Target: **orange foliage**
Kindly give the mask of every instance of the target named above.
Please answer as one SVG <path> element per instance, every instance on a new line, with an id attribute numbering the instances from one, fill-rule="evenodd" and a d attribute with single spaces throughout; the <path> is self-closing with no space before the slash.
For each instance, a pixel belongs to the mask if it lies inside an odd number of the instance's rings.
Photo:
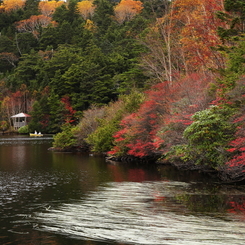
<path id="1" fill-rule="evenodd" d="M 10 119 L 10 117 L 15 114 L 20 113 L 20 112 L 30 110 L 31 107 L 33 102 L 29 97 L 28 95 L 29 91 L 27 90 L 26 89 L 25 85 L 22 85 L 20 90 L 19 90 L 14 93 L 8 93 L 8 95 L 3 98 L 1 106 L 1 112 L 3 116 Z"/>
<path id="2" fill-rule="evenodd" d="M 41 11 L 42 15 L 50 17 L 52 17 L 52 16 L 55 11 L 55 9 L 65 3 L 62 1 L 57 1 L 51 0 L 53 1 L 40 1 L 39 4 L 39 10 Z"/>
<path id="3" fill-rule="evenodd" d="M 54 21 L 52 21 L 51 17 L 46 16 L 42 15 L 37 15 L 39 16 L 34 15 L 29 18 L 30 19 L 22 20 L 16 23 L 16 29 L 20 32 L 28 32 L 32 33 L 35 37 L 37 40 L 39 36 L 39 34 L 38 30 L 41 28 L 44 28 L 51 24 L 51 25 L 56 26 L 57 23 Z"/>
<path id="4" fill-rule="evenodd" d="M 94 6 L 92 1 L 86 0 L 80 2 L 78 2 L 77 5 L 79 13 L 80 13 L 85 20 L 93 16 L 94 12 L 96 7 Z"/>
<path id="5" fill-rule="evenodd" d="M 127 0 L 121 0 L 121 2 L 117 5 L 116 5 L 114 9 L 116 18 L 119 23 L 122 24 L 123 22 L 131 20 L 134 16 L 140 13 L 143 8 L 143 4 L 141 1 Z"/>
<path id="6" fill-rule="evenodd" d="M 0 5 L 0 13 L 4 12 L 4 6 L 2 5 Z"/>
<path id="7" fill-rule="evenodd" d="M 223 56 L 216 50 L 212 47 L 218 47 L 221 41 L 217 33 L 217 27 L 225 25 L 216 16 L 217 11 L 223 10 L 223 0 L 174 0 L 169 7 L 168 5 L 167 14 L 163 17 L 158 19 L 153 27 L 149 28 L 149 33 L 144 40 L 150 52 L 144 55 L 142 59 L 142 65 L 154 75 L 155 83 L 167 81 L 173 82 L 178 80 L 180 76 L 187 75 L 192 73 L 201 72 L 208 76 L 212 69 L 217 69 L 224 68 L 225 64 L 225 57 Z"/>
<path id="8" fill-rule="evenodd" d="M 26 0 L 4 0 L 1 6 L 0 7 L 0 12 L 2 12 L 3 8 L 6 12 L 10 12 L 24 7 Z"/>
<path id="9" fill-rule="evenodd" d="M 221 59 L 218 54 L 211 47 L 217 46 L 221 43 L 220 39 L 217 34 L 217 27 L 223 25 L 220 19 L 217 18 L 215 13 L 218 11 L 224 11 L 223 0 L 176 0 L 173 4 L 173 9 L 171 18 L 173 22 L 173 32 L 180 36 L 179 43 L 180 44 L 184 54 L 187 62 L 187 66 L 192 67 L 198 67 L 203 66 L 205 70 L 205 68 L 215 67 L 220 66 Z"/>

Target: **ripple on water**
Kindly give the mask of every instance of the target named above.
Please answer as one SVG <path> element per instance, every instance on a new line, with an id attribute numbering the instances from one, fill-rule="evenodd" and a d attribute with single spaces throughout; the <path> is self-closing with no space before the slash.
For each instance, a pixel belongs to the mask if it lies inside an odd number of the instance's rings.
<path id="1" fill-rule="evenodd" d="M 35 193 L 34 197 L 38 197 L 37 193 L 41 193 L 44 188 L 55 186 L 62 181 L 62 184 L 69 183 L 74 176 L 70 174 L 70 176 L 65 173 L 59 172 L 44 172 L 44 173 L 37 171 L 21 171 L 17 174 L 14 172 L 6 172 L 0 171 L 0 193 L 1 195 L 0 202 L 2 209 L 7 209 L 9 203 L 20 203 L 26 199 L 28 203 L 29 196 Z M 20 210 L 21 212 L 21 207 L 22 206 L 18 205 Z M 32 199 L 31 202 L 36 201 Z M 0 215 L 2 212 L 0 209 Z"/>
<path id="2" fill-rule="evenodd" d="M 24 136 L 22 137 L 1 137 L 0 140 L 0 145 L 6 145 L 4 146 L 11 145 L 17 145 L 34 144 L 42 144 L 48 141 L 52 141 L 54 139 L 50 136 L 46 137 L 42 137 L 36 138 L 38 137 L 32 137 Z"/>
<path id="3" fill-rule="evenodd" d="M 61 234 L 79 239 L 88 239 L 104 241 L 112 241 L 130 244 L 149 245 L 171 244 L 206 245 L 215 245 L 224 244 L 235 245 L 244 244 L 245 234 L 245 224 L 238 221 L 230 221 L 204 216 L 194 216 L 183 212 L 173 212 L 168 205 L 164 205 L 164 201 L 159 205 L 157 201 L 160 197 L 163 199 L 173 197 L 173 189 L 178 188 L 184 190 L 188 188 L 188 184 L 177 182 L 146 182 L 142 183 L 124 182 L 122 183 L 112 183 L 106 186 L 101 187 L 95 192 L 91 192 L 83 201 L 70 204 L 64 204 L 56 209 L 50 209 L 42 213 L 36 213 L 35 218 L 35 222 L 39 223 L 39 229 L 45 231 Z"/>

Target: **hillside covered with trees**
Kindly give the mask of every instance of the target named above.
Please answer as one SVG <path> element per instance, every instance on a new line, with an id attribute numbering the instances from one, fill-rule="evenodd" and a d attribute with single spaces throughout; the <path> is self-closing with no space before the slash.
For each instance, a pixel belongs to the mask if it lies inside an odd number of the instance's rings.
<path id="1" fill-rule="evenodd" d="M 245 2 L 241 0 L 145 0 L 139 1 L 131 0 L 111 1 L 113 0 L 53 1 L 19 0 L 0 0 L 0 7 L 0 117 L 2 131 L 10 125 L 10 116 L 22 112 L 32 115 L 29 127 L 21 130 L 32 132 L 36 130 L 46 133 L 56 133 L 54 147 L 64 150 L 73 148 L 106 153 L 115 159 L 134 158 L 166 161 L 185 169 L 218 170 L 220 178 L 226 181 L 239 181 L 245 179 L 245 115 L 245 86 Z"/>

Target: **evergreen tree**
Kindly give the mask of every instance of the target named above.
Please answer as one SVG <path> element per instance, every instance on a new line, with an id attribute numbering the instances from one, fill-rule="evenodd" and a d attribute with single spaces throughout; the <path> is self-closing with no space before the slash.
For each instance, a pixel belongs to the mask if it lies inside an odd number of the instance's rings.
<path id="1" fill-rule="evenodd" d="M 15 80 L 15 88 L 18 88 L 21 84 L 25 84 L 31 91 L 40 89 L 39 88 L 39 84 L 38 75 L 42 69 L 43 65 L 43 62 L 40 56 L 33 50 L 28 54 L 23 54 L 17 68 L 16 68 L 15 72 L 13 76 Z"/>
<path id="2" fill-rule="evenodd" d="M 38 7 L 39 1 L 33 0 L 26 0 L 24 10 L 24 12 L 22 16 L 22 19 L 27 19 L 31 17 L 32 15 L 36 15 L 40 14 Z"/>
<path id="3" fill-rule="evenodd" d="M 14 40 L 15 40 L 16 50 L 18 50 L 19 55 L 29 54 L 31 51 L 32 50 L 37 48 L 38 44 L 38 42 L 33 35 L 33 34 L 26 32 L 24 33 L 16 33 Z"/>
<path id="4" fill-rule="evenodd" d="M 107 0 L 95 0 L 93 4 L 97 6 L 96 7 L 94 15 L 92 19 L 95 23 L 98 29 L 97 30 L 97 37 L 101 38 L 102 37 L 104 36 L 108 29 L 111 25 L 113 21 L 112 16 L 114 15 L 113 6 L 112 2 L 111 2 Z"/>
<path id="5" fill-rule="evenodd" d="M 226 29 L 224 28 L 218 27 L 218 32 L 220 36 L 223 40 L 228 40 L 233 39 L 238 36 L 245 32 L 245 2 L 242 0 L 224 0 L 224 5 L 225 9 L 228 13 L 221 12 L 217 13 L 218 17 L 224 21 L 228 24 L 230 28 Z"/>

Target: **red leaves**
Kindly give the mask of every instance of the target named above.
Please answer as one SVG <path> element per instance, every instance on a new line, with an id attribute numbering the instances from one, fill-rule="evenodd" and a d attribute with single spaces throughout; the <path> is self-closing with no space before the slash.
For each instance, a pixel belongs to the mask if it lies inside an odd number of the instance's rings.
<path id="1" fill-rule="evenodd" d="M 238 137 L 229 144 L 234 147 L 227 150 L 227 151 L 231 153 L 235 153 L 231 160 L 226 163 L 229 167 L 234 167 L 240 165 L 245 165 L 245 137 Z"/>
<path id="2" fill-rule="evenodd" d="M 112 155 L 116 155 L 121 152 L 121 148 L 118 146 L 114 146 L 112 150 L 108 152 L 107 153 L 107 154 Z"/>
<path id="3" fill-rule="evenodd" d="M 143 157 L 148 155 L 150 151 L 151 152 L 154 152 L 155 150 L 155 148 L 152 142 L 144 142 L 140 140 L 135 140 L 137 141 L 131 144 L 128 144 L 127 146 L 130 150 L 128 152 L 129 155 L 132 155 L 138 157 Z"/>
<path id="4" fill-rule="evenodd" d="M 70 98 L 67 96 L 65 96 L 61 98 L 61 102 L 64 104 L 65 110 L 65 119 L 66 117 L 65 122 L 67 123 L 71 123 L 75 121 L 74 118 L 74 116 L 76 112 L 77 111 L 73 109 L 70 102 Z"/>
<path id="5" fill-rule="evenodd" d="M 217 11 L 224 11 L 223 0 L 177 0 L 173 2 L 173 13 L 172 17 L 175 24 L 175 32 L 180 38 L 179 42 L 182 50 L 185 56 L 186 64 L 191 70 L 193 66 L 194 68 L 199 70 L 202 68 L 206 69 L 212 67 L 218 67 L 222 65 L 222 60 L 220 54 L 211 48 L 218 45 L 222 43 L 221 42 L 218 36 L 217 31 L 217 26 L 222 26 L 222 22 L 216 16 Z"/>
<path id="6" fill-rule="evenodd" d="M 150 90 L 146 92 L 147 98 L 137 112 L 126 117 L 121 122 L 121 129 L 114 136 L 115 140 L 114 142 L 115 146 L 111 152 L 108 153 L 117 155 L 126 154 L 138 157 L 142 157 L 158 153 L 167 150 L 172 146 L 183 142 L 182 134 L 185 128 L 192 123 L 191 116 L 197 111 L 207 107 L 209 103 L 208 99 L 205 94 L 205 90 L 211 80 L 210 77 L 203 77 L 195 73 L 180 79 L 177 84 L 177 82 L 171 85 L 167 82 L 158 84 L 154 86 Z M 164 145 L 164 149 L 159 149 Z"/>
<path id="7" fill-rule="evenodd" d="M 168 89 L 166 84 L 159 84 L 152 87 L 152 90 L 146 92 L 148 97 L 148 99 L 142 104 L 137 112 L 130 115 L 126 117 L 122 120 L 120 124 L 122 129 L 114 135 L 115 141 L 115 146 L 112 151 L 109 152 L 109 154 L 127 154 L 132 155 L 136 157 L 141 157 L 148 156 L 154 154 L 163 142 L 157 135 L 158 130 L 162 119 L 162 115 L 168 111 L 168 107 L 166 102 L 167 94 Z"/>
<path id="8" fill-rule="evenodd" d="M 233 147 L 229 149 L 226 151 L 234 154 L 232 158 L 225 164 L 228 165 L 230 167 L 235 167 L 241 165 L 245 165 L 245 136 L 242 136 L 241 134 L 243 130 L 239 127 L 236 135 L 237 138 L 233 140 L 229 145 Z"/>
<path id="9" fill-rule="evenodd" d="M 244 221 L 245 217 L 244 214 L 245 216 L 245 201 L 243 197 L 235 196 L 231 196 L 231 201 L 228 202 L 229 209 L 228 207 L 227 211 L 231 214 L 236 215 L 236 218 L 240 219 L 240 220 Z"/>

